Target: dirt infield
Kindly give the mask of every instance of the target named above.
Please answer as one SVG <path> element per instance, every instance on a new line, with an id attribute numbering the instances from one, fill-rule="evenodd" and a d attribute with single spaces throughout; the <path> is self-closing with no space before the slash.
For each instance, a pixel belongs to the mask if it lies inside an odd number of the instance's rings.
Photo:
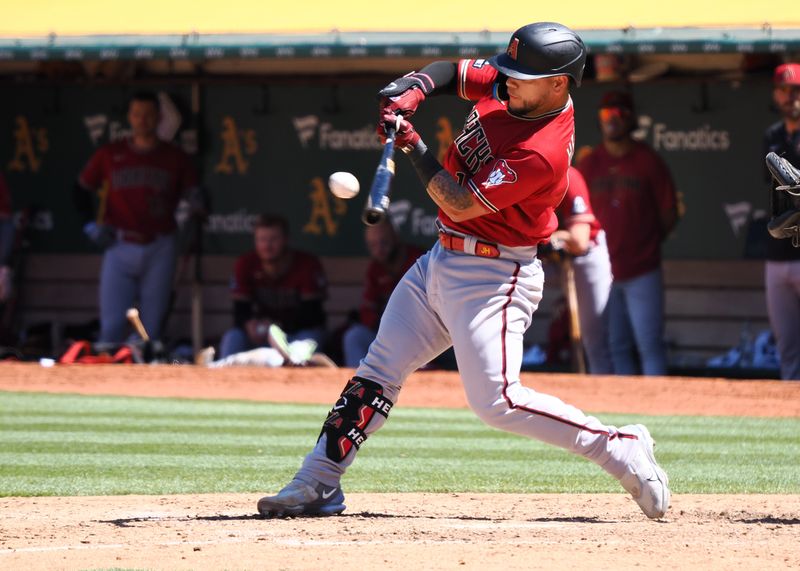
<path id="1" fill-rule="evenodd" d="M 153 569 L 313 569 L 364 566 L 385 569 L 548 569 L 565 567 L 621 570 L 645 567 L 661 569 L 799 568 L 800 564 L 800 496 L 673 496 L 669 518 L 660 522 L 647 521 L 630 498 L 621 493 L 582 495 L 392 494 L 350 494 L 346 514 L 330 519 L 263 520 L 253 517 L 256 495 L 138 496 L 55 498 L 0 498 L 0 569 L 41 569 L 142 568 Z M 296 369 L 271 370 L 255 369 L 206 370 L 188 366 L 77 366 L 45 368 L 27 364 L 0 364 L 0 390 L 263 400 L 281 402 L 332 402 L 351 372 L 346 370 Z M 523 383 L 594 412 L 768 416 L 800 417 L 800 383 L 690 379 L 589 378 L 570 375 L 524 375 Z M 400 398 L 402 406 L 466 406 L 456 374 L 428 372 L 411 376 Z"/>
<path id="2" fill-rule="evenodd" d="M 43 368 L 37 365 L 1 363 L 0 368 L 0 390 L 137 396 L 258 400 L 277 402 L 333 403 L 353 371 L 348 369 L 296 368 L 273 369 L 249 368 L 208 369 L 189 366 L 68 365 Z M 652 378 L 523 373 L 522 378 L 524 384 L 541 392 L 558 396 L 569 403 L 592 412 L 634 413 L 652 415 L 708 415 L 800 417 L 800 382 L 762 381 L 738 381 L 674 377 Z M 426 407 L 467 407 L 466 400 L 457 373 L 430 371 L 414 373 L 406 382 L 397 403 L 401 406 Z"/>

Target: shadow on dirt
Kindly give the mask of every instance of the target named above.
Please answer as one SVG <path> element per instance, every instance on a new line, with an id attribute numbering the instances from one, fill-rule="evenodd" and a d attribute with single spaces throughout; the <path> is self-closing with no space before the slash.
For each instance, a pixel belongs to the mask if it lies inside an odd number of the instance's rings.
<path id="1" fill-rule="evenodd" d="M 95 520 L 99 523 L 110 524 L 121 528 L 133 527 L 138 523 L 174 521 L 242 521 L 263 519 L 259 514 L 244 514 L 242 515 L 224 515 L 202 516 L 153 516 L 141 517 L 123 518 L 108 520 Z"/>
<path id="2" fill-rule="evenodd" d="M 95 520 L 99 523 L 110 524 L 121 528 L 134 527 L 139 523 L 162 522 L 171 521 L 175 522 L 184 521 L 245 521 L 277 518 L 265 518 L 257 514 L 241 514 L 243 515 L 173 516 L 151 516 L 123 518 L 108 520 Z M 510 521 L 506 518 L 498 518 L 474 516 L 454 515 L 404 515 L 369 512 L 343 513 L 336 518 L 389 519 L 445 520 L 497 522 Z M 618 523 L 617 521 L 603 520 L 596 517 L 542 517 L 520 520 L 525 522 L 546 523 L 604 524 Z M 800 520 L 780 520 L 768 521 L 764 519 L 761 523 L 780 523 L 789 524 L 800 523 Z M 282 518 L 285 519 L 315 519 L 315 516 L 300 516 L 295 518 Z M 744 523 L 757 523 L 761 520 L 746 521 L 740 520 Z"/>
<path id="3" fill-rule="evenodd" d="M 764 517 L 744 519 L 736 519 L 730 520 L 736 523 L 753 524 L 763 524 L 786 525 L 800 525 L 800 518 L 784 518 L 769 516 Z"/>

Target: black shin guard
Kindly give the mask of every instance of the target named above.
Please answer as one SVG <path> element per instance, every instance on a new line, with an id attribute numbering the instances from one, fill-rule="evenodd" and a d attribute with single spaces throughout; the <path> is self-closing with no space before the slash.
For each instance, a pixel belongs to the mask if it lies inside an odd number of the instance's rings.
<path id="1" fill-rule="evenodd" d="M 336 462 L 342 462 L 354 447 L 358 449 L 367 437 L 365 429 L 376 413 L 386 418 L 394 404 L 383 395 L 383 387 L 376 382 L 354 376 L 347 384 L 340 397 L 330 412 L 323 425 L 320 437 L 327 435 L 326 454 L 328 458 Z"/>

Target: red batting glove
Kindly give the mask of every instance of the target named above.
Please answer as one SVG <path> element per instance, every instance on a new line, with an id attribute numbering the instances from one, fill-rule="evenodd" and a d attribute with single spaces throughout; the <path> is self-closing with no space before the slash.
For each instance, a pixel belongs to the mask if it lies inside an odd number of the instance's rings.
<path id="1" fill-rule="evenodd" d="M 409 117 L 413 115 L 421 103 L 434 87 L 431 78 L 425 74 L 413 72 L 395 80 L 383 88 L 378 94 L 382 97 L 380 104 L 381 114 L 392 113 Z"/>
<path id="2" fill-rule="evenodd" d="M 395 115 L 391 113 L 387 113 L 382 116 L 381 122 L 378 127 L 378 133 L 380 140 L 384 145 L 386 141 L 386 127 L 395 127 L 395 146 L 406 153 L 410 152 L 417 144 L 421 138 L 411 123 L 400 116 Z"/>
<path id="3" fill-rule="evenodd" d="M 420 104 L 425 98 L 424 94 L 420 89 L 412 88 L 399 95 L 392 97 L 383 97 L 380 102 L 380 108 L 381 114 L 392 113 L 409 117 L 414 114 Z"/>

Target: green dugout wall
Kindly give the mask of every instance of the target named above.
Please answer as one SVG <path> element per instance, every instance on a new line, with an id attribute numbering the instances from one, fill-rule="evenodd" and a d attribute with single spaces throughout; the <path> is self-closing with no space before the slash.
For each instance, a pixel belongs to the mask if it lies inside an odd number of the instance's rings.
<path id="1" fill-rule="evenodd" d="M 376 113 L 375 92 L 383 85 L 379 80 L 320 78 L 300 82 L 265 78 L 263 83 L 244 82 L 210 83 L 200 86 L 201 112 L 196 118 L 190 112 L 191 87 L 187 83 L 171 85 L 162 81 L 151 88 L 169 95 L 182 119 L 175 140 L 194 156 L 212 200 L 213 211 L 206 228 L 206 252 L 214 254 L 236 254 L 250 247 L 250 229 L 254 216 L 263 211 L 281 212 L 290 219 L 294 244 L 322 255 L 364 256 L 360 213 L 380 151 L 374 132 Z M 757 76 L 746 81 L 658 80 L 632 86 L 640 117 L 639 135 L 659 151 L 671 168 L 683 201 L 684 215 L 664 251 L 670 259 L 738 259 L 745 255 L 748 227 L 767 207 L 762 150 L 762 131 L 778 118 L 771 109 L 769 78 Z M 92 252 L 82 236 L 69 194 L 76 176 L 96 147 L 125 133 L 125 101 L 135 88 L 118 86 L 5 85 L 0 93 L 0 163 L 10 185 L 15 209 L 37 206 L 31 245 L 36 252 Z M 435 210 L 405 159 L 399 155 L 392 211 L 404 237 L 421 245 L 433 243 Z M 443 149 L 460 130 L 469 104 L 450 97 L 429 98 L 414 121 L 430 147 Z M 594 111 L 601 95 L 615 85 L 592 83 L 575 91 L 578 148 L 599 143 Z M 338 170 L 352 171 L 361 181 L 362 194 L 350 201 L 337 200 L 326 190 L 327 175 Z"/>

